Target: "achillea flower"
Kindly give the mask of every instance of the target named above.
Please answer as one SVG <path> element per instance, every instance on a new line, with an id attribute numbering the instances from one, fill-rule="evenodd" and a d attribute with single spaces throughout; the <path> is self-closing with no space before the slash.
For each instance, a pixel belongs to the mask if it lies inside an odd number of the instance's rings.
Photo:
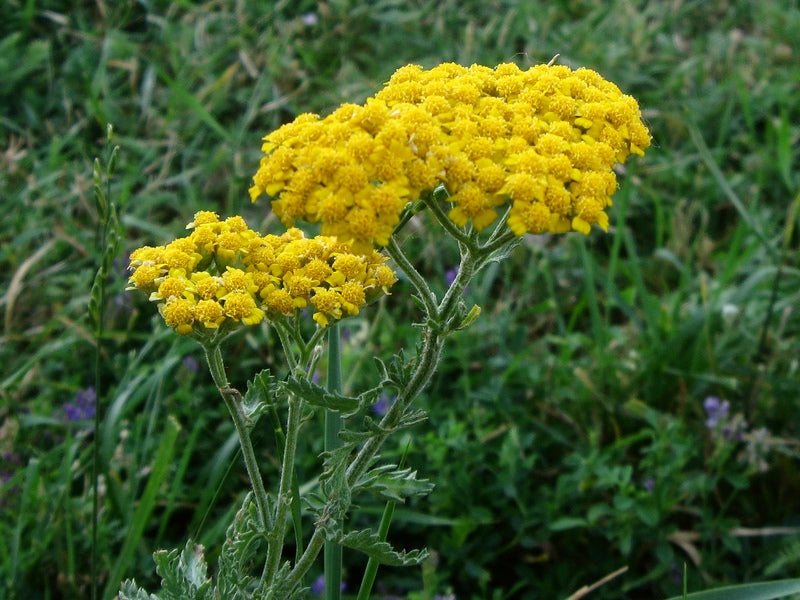
<path id="1" fill-rule="evenodd" d="M 366 303 L 388 292 L 397 279 L 394 273 L 385 263 L 387 257 L 375 251 L 367 255 L 352 254 L 349 246 L 328 235 L 306 238 L 300 229 L 290 229 L 281 236 L 263 236 L 249 229 L 241 217 L 233 217 L 221 222 L 215 213 L 204 211 L 196 214 L 189 227 L 194 229 L 189 235 L 164 246 L 140 248 L 131 254 L 129 288 L 147 292 L 151 301 L 156 302 L 166 324 L 180 334 L 212 334 L 220 330 L 227 331 L 243 325 L 257 325 L 266 318 L 273 319 L 292 316 L 309 305 L 315 307 L 314 321 L 325 327 L 334 320 L 357 314 Z"/>
<path id="2" fill-rule="evenodd" d="M 514 234 L 577 231 L 587 234 L 594 224 L 606 231 L 609 224 L 605 211 L 617 186 L 613 167 L 633 154 L 642 155 L 651 142 L 636 101 L 590 69 L 573 70 L 561 65 L 538 65 L 524 71 L 512 64 L 502 64 L 493 69 L 477 65 L 468 68 L 449 63 L 427 70 L 412 64 L 397 70 L 383 89 L 363 105 L 345 104 L 324 119 L 308 113 L 264 137 L 262 160 L 249 193 L 253 202 L 265 193 L 272 198 L 272 209 L 289 226 L 297 219 L 321 223 L 322 233 L 339 237 L 360 252 L 386 244 L 405 207 L 440 184 L 449 191 L 450 217 L 459 227 L 470 223 L 478 231 L 494 223 L 502 206 L 510 207 L 507 224 Z"/>

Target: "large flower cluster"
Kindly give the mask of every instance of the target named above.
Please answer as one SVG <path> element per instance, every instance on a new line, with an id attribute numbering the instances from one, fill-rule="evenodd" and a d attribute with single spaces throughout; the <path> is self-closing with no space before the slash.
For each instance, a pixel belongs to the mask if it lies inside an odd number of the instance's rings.
<path id="1" fill-rule="evenodd" d="M 290 229 L 282 235 L 261 235 L 249 228 L 242 217 L 237 216 L 221 221 L 214 212 L 198 212 L 188 227 L 193 229 L 190 235 L 175 240 L 164 246 L 138 248 L 130 256 L 131 288 L 150 293 L 150 300 L 157 302 L 165 323 L 180 334 L 201 333 L 219 329 L 260 323 L 263 319 L 294 315 L 297 311 L 312 305 L 314 311 L 313 318 L 321 327 L 346 316 L 356 315 L 366 302 L 388 291 L 397 279 L 394 273 L 385 263 L 386 257 L 375 251 L 365 255 L 351 253 L 348 245 L 328 236 L 307 237 L 298 229 Z"/>
<path id="2" fill-rule="evenodd" d="M 493 69 L 475 64 L 468 68 L 449 63 L 427 70 L 413 64 L 397 70 L 383 89 L 363 105 L 345 104 L 325 118 L 306 113 L 264 137 L 262 160 L 249 193 L 253 201 L 265 193 L 272 198 L 273 211 L 289 226 L 297 219 L 322 223 L 322 234 L 338 236 L 358 249 L 386 244 L 405 206 L 442 183 L 450 194 L 449 218 L 461 227 L 470 222 L 479 231 L 496 220 L 500 206 L 510 207 L 507 224 L 515 234 L 576 231 L 587 233 L 594 224 L 605 230 L 609 223 L 605 211 L 617 186 L 613 167 L 632 154 L 642 154 L 651 141 L 636 101 L 592 70 L 542 64 L 523 71 L 513 64 L 502 64 Z"/>

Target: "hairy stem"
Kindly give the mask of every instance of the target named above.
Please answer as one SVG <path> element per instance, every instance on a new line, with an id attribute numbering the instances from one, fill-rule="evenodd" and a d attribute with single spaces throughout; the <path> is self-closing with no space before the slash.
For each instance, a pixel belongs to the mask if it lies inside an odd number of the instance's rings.
<path id="1" fill-rule="evenodd" d="M 212 377 L 231 415 L 239 440 L 245 464 L 254 494 L 255 500 L 262 526 L 272 530 L 273 524 L 269 506 L 269 501 L 260 472 L 250 437 L 247 425 L 247 418 L 243 409 L 241 396 L 239 392 L 229 386 L 219 345 L 205 347 L 207 360 Z"/>
<path id="2" fill-rule="evenodd" d="M 448 217 L 437 201 L 436 194 L 431 194 L 425 198 L 425 202 L 438 222 L 455 240 L 461 244 L 469 244 L 469 236 Z"/>
<path id="3" fill-rule="evenodd" d="M 434 318 L 436 314 L 436 307 L 435 298 L 426 281 L 410 262 L 402 250 L 394 237 L 391 237 L 386 251 L 412 283 L 424 305 L 429 318 Z"/>
<path id="4" fill-rule="evenodd" d="M 326 541 L 324 547 L 325 600 L 339 600 L 341 593 L 342 565 L 342 548 L 338 543 L 331 541 Z M 337 393 L 342 391 L 341 355 L 339 323 L 336 322 L 329 327 L 328 334 L 328 362 L 327 385 L 328 391 Z M 342 445 L 339 436 L 343 423 L 341 415 L 337 412 L 328 409 L 325 413 L 324 436 L 324 447 L 326 452 L 331 452 Z"/>
<path id="5" fill-rule="evenodd" d="M 316 527 L 311 538 L 302 555 L 296 562 L 292 570 L 285 581 L 285 585 L 287 589 L 292 589 L 300 583 L 304 575 L 313 565 L 317 557 L 322 550 L 325 542 L 324 530 L 320 527 Z"/>
<path id="6" fill-rule="evenodd" d="M 292 500 L 292 492 L 294 473 L 294 466 L 302 408 L 302 400 L 291 395 L 288 400 L 288 411 L 286 433 L 280 475 L 278 498 L 276 507 L 274 524 L 270 529 L 270 540 L 264 575 L 264 580 L 269 581 L 273 578 L 280 564 L 287 523 L 287 519 Z"/>
<path id="7" fill-rule="evenodd" d="M 444 339 L 437 330 L 428 325 L 423 332 L 423 343 L 422 350 L 417 358 L 417 365 L 410 379 L 400 392 L 397 398 L 380 422 L 380 426 L 383 431 L 368 439 L 361 448 L 347 469 L 346 481 L 349 486 L 353 486 L 367 469 L 372 459 L 379 451 L 384 442 L 401 421 L 406 409 L 428 384 L 437 367 L 444 343 Z"/>

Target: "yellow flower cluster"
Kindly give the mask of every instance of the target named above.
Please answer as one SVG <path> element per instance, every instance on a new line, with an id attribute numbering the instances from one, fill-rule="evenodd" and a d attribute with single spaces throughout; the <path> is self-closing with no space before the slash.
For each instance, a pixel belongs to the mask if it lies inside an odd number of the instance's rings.
<path id="1" fill-rule="evenodd" d="M 461 227 L 470 222 L 480 231 L 497 219 L 499 206 L 510 206 L 508 225 L 515 234 L 576 231 L 588 233 L 593 223 L 605 230 L 609 223 L 605 211 L 617 186 L 613 167 L 632 154 L 642 155 L 651 141 L 636 101 L 592 70 L 540 64 L 523 71 L 513 64 L 502 64 L 493 69 L 475 64 L 468 68 L 447 62 L 428 71 L 412 64 L 397 70 L 382 90 L 362 105 L 344 104 L 325 118 L 306 113 L 264 137 L 262 160 L 249 193 L 253 201 L 265 193 L 272 198 L 272 208 L 288 227 L 297 219 L 322 223 L 322 233 L 351 242 L 356 250 L 386 245 L 404 207 L 441 183 L 450 193 L 450 219 Z"/>
<path id="2" fill-rule="evenodd" d="M 242 217 L 237 216 L 221 221 L 215 213 L 202 210 L 187 227 L 193 229 L 190 235 L 175 240 L 164 246 L 138 248 L 130 256 L 131 288 L 149 293 L 151 301 L 159 302 L 159 310 L 167 324 L 180 334 L 200 333 L 241 324 L 252 325 L 260 323 L 266 317 L 290 316 L 309 305 L 314 308 L 313 318 L 321 327 L 346 316 L 358 314 L 360 308 L 380 294 L 386 294 L 397 278 L 385 263 L 386 257 L 375 251 L 365 255 L 351 253 L 349 246 L 329 236 L 305 237 L 300 229 L 290 229 L 282 235 L 260 235 L 249 228 Z"/>

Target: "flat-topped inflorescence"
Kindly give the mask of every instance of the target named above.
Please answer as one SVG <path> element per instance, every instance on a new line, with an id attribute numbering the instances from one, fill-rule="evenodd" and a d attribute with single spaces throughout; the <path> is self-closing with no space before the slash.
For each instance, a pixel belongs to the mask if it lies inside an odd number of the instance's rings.
<path id="1" fill-rule="evenodd" d="M 494 222 L 504 206 L 509 211 L 507 224 L 514 234 L 578 231 L 587 234 L 593 224 L 607 231 L 609 223 L 605 212 L 618 185 L 613 167 L 633 154 L 642 155 L 651 142 L 636 100 L 592 70 L 540 64 L 523 71 L 513 64 L 502 64 L 493 69 L 475 64 L 468 68 L 447 62 L 429 70 L 411 64 L 396 71 L 382 90 L 361 105 L 344 104 L 325 118 L 306 113 L 264 137 L 263 157 L 249 192 L 253 201 L 265 194 L 272 198 L 272 208 L 288 227 L 297 219 L 321 224 L 321 232 L 351 243 L 356 252 L 386 245 L 405 207 L 441 184 L 446 187 L 451 205 L 448 216 L 456 224 L 482 230 Z"/>
<path id="2" fill-rule="evenodd" d="M 130 256 L 130 288 L 149 293 L 150 300 L 156 302 L 167 325 L 180 334 L 207 334 L 222 327 L 229 330 L 242 325 L 255 325 L 264 320 L 292 316 L 309 305 L 314 309 L 313 318 L 319 325 L 325 326 L 338 319 L 358 314 L 360 308 L 383 293 L 387 294 L 396 280 L 395 274 L 385 263 L 386 257 L 375 250 L 367 254 L 353 254 L 348 245 L 329 236 L 305 237 L 302 231 L 293 227 L 281 235 L 261 235 L 249 228 L 242 217 L 237 216 L 221 221 L 214 212 L 198 212 L 188 227 L 194 230 L 187 236 L 177 239 L 164 246 L 138 248 Z"/>

